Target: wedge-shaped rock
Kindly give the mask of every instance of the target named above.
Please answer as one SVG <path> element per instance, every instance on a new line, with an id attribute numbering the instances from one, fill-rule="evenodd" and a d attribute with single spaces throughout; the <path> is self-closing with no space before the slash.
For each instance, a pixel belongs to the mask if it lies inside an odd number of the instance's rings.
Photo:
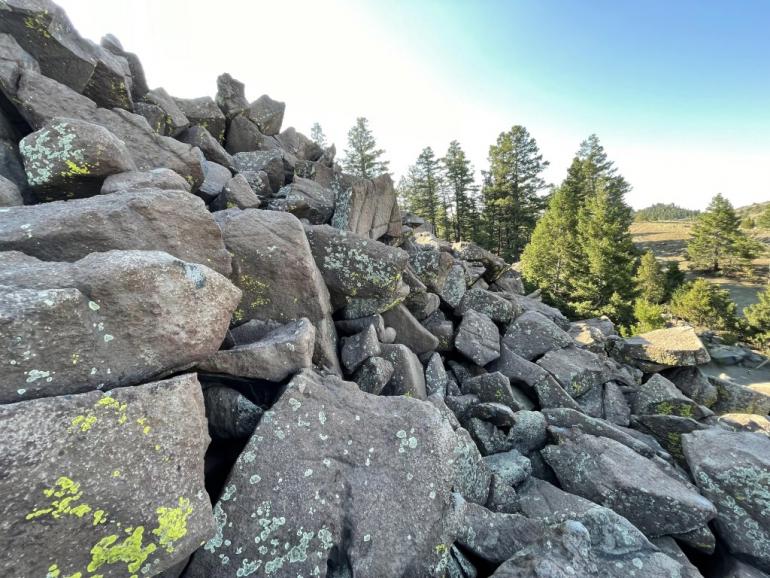
<path id="1" fill-rule="evenodd" d="M 559 430 L 559 444 L 546 447 L 540 452 L 556 474 L 563 489 L 609 508 L 626 518 L 649 537 L 688 532 L 699 528 L 715 516 L 716 510 L 711 502 L 699 494 L 694 487 L 670 476 L 651 460 L 643 457 L 624 445 L 608 438 L 586 435 L 576 428 L 571 430 Z"/>
<path id="2" fill-rule="evenodd" d="M 381 357 L 391 363 L 394 369 L 388 382 L 382 391 L 383 395 L 403 395 L 425 400 L 427 395 L 424 372 L 419 359 L 407 346 L 400 344 L 381 344 Z"/>
<path id="3" fill-rule="evenodd" d="M 269 202 L 269 209 L 289 212 L 302 219 L 306 219 L 312 224 L 319 225 L 328 223 L 334 210 L 334 192 L 310 180 L 296 176 L 293 182 L 282 187 Z"/>
<path id="4" fill-rule="evenodd" d="M 206 96 L 198 98 L 190 99 L 174 98 L 175 103 L 193 126 L 197 126 L 206 130 L 216 141 L 221 143 L 224 139 L 226 126 L 226 118 L 220 109 L 211 97 Z M 218 162 L 216 159 L 210 159 Z"/>
<path id="5" fill-rule="evenodd" d="M 482 263 L 486 269 L 485 278 L 491 282 L 498 278 L 508 267 L 504 260 L 490 252 L 471 242 L 459 242 L 452 244 L 452 253 L 460 260 Z"/>
<path id="6" fill-rule="evenodd" d="M 516 318 L 508 327 L 503 339 L 503 343 L 509 346 L 513 352 L 526 360 L 530 361 L 550 351 L 566 347 L 572 344 L 572 338 L 548 318 L 536 311 L 528 311 Z"/>
<path id="7" fill-rule="evenodd" d="M 455 309 L 455 314 L 461 316 L 471 309 L 484 314 L 494 321 L 500 323 L 508 323 L 520 313 L 516 310 L 513 303 L 496 294 L 483 289 L 479 289 L 474 287 L 464 293 L 459 305 Z"/>
<path id="8" fill-rule="evenodd" d="M 682 441 L 684 453 L 696 483 L 705 496 L 716 504 L 717 511 L 716 528 L 719 535 L 733 554 L 749 560 L 754 565 L 766 572 L 770 572 L 770 487 L 770 438 L 762 434 L 742 432 L 731 432 L 717 428 L 682 435 Z"/>
<path id="9" fill-rule="evenodd" d="M 509 407 L 512 411 L 529 410 L 533 408 L 532 402 L 523 394 L 519 391 L 512 388 L 508 378 L 500 372 L 493 372 L 480 375 L 464 380 L 461 386 L 463 393 L 476 394 L 481 402 L 499 403 Z"/>
<path id="10" fill-rule="evenodd" d="M 203 391 L 206 409 L 206 416 L 211 434 L 213 438 L 222 440 L 247 439 L 251 436 L 263 412 L 261 408 L 234 389 L 222 386 L 210 386 Z"/>
<path id="11" fill-rule="evenodd" d="M 698 367 L 677 367 L 665 371 L 661 374 L 672 382 L 685 395 L 698 403 L 707 407 L 713 407 L 718 397 L 718 389 Z"/>
<path id="12" fill-rule="evenodd" d="M 464 316 L 455 338 L 455 345 L 458 351 L 478 365 L 482 366 L 500 357 L 500 341 L 499 332 L 493 321 L 485 315 L 470 309 Z"/>
<path id="13" fill-rule="evenodd" d="M 617 342 L 620 355 L 626 360 L 647 372 L 653 372 L 672 367 L 693 366 L 707 363 L 711 360 L 708 352 L 692 327 L 688 326 L 680 326 L 652 331 Z"/>
<path id="14" fill-rule="evenodd" d="M 135 387 L 120 388 L 107 394 L 96 392 L 0 405 L 0 434 L 3 440 L 3 475 L 0 483 L 3 499 L 0 530 L 5 553 L 0 562 L 2 576 L 117 576 L 154 575 L 184 560 L 216 531 L 209 498 L 204 488 L 203 459 L 209 440 L 200 385 L 193 373 L 166 380 Z"/>
<path id="15" fill-rule="evenodd" d="M 200 199 L 183 191 L 144 190 L 116 194 L 12 208 L 2 213 L 0 220 L 0 251 L 19 251 L 46 261 L 75 261 L 93 253 L 119 249 L 126 250 L 160 250 L 189 262 L 203 264 L 224 275 L 231 273 L 231 258 L 225 247 L 218 227 Z"/>
<path id="16" fill-rule="evenodd" d="M 541 359 L 537 361 L 537 365 L 549 372 L 564 389 L 573 397 L 578 397 L 610 380 L 612 376 L 604 359 L 592 352 L 575 348 L 567 348 L 548 352 Z"/>
<path id="17" fill-rule="evenodd" d="M 372 180 L 364 179 L 345 178 L 336 180 L 332 186 L 336 193 L 335 210 L 331 225 L 340 229 L 349 231 L 373 239 L 378 239 L 384 235 L 397 236 L 401 235 L 401 221 L 393 183 L 390 176 L 386 174 Z"/>
<path id="18" fill-rule="evenodd" d="M 336 331 L 331 316 L 331 307 L 327 288 L 312 255 L 302 224 L 292 214 L 272 211 L 231 209 L 214 213 L 215 219 L 221 228 L 226 247 L 233 256 L 233 282 L 244 292 L 241 302 L 234 314 L 235 323 L 239 323 L 254 319 L 284 323 L 305 317 L 316 327 L 316 340 L 313 357 L 315 363 L 341 373 L 336 351 Z"/>
<path id="19" fill-rule="evenodd" d="M 410 264 L 411 268 L 420 281 L 431 291 L 436 293 L 440 293 L 454 265 L 454 260 L 450 254 L 436 250 L 430 249 L 415 252 L 410 255 Z"/>
<path id="20" fill-rule="evenodd" d="M 176 137 L 189 126 L 189 121 L 175 101 L 164 88 L 155 88 L 144 95 L 143 100 L 148 103 L 153 104 L 161 109 L 163 113 L 162 120 L 162 128 L 159 133 L 169 136 Z"/>
<path id="21" fill-rule="evenodd" d="M 239 152 L 233 155 L 234 166 L 237 171 L 244 174 L 251 184 L 250 174 L 256 174 L 263 170 L 268 176 L 270 187 L 274 194 L 283 186 L 285 178 L 284 166 L 280 150 L 271 150 L 269 151 L 261 151 Z"/>
<path id="22" fill-rule="evenodd" d="M 261 207 L 261 199 L 256 195 L 246 179 L 242 174 L 236 174 L 224 187 L 220 195 L 212 202 L 211 207 L 212 211 L 234 208 L 245 209 Z"/>
<path id="23" fill-rule="evenodd" d="M 249 105 L 244 114 L 257 125 L 262 133 L 269 136 L 277 135 L 280 131 L 283 119 L 285 108 L 285 103 L 273 100 L 267 95 L 263 95 Z"/>
<path id="24" fill-rule="evenodd" d="M 639 386 L 638 390 L 632 395 L 632 409 L 634 414 L 641 415 L 659 414 L 664 415 L 673 415 L 698 419 L 705 417 L 708 410 L 700 406 L 691 399 L 687 397 L 670 381 L 659 374 L 654 374 L 646 382 Z"/>
<path id="25" fill-rule="evenodd" d="M 214 538 L 195 554 L 186 574 L 190 578 L 228 578 L 239 572 L 243 575 L 308 576 L 335 576 L 344 571 L 363 576 L 432 576 L 455 538 L 456 510 L 451 490 L 459 473 L 453 457 L 459 441 L 448 420 L 433 405 L 404 398 L 375 398 L 358 390 L 354 384 L 304 371 L 293 379 L 270 412 L 266 413 L 235 465 L 214 511 L 218 527 Z"/>
<path id="26" fill-rule="evenodd" d="M 234 159 L 208 130 L 202 126 L 195 125 L 186 129 L 175 138 L 180 141 L 199 148 L 207 160 L 220 164 L 234 171 Z"/>
<path id="27" fill-rule="evenodd" d="M 326 225 L 306 226 L 307 238 L 315 261 L 335 301 L 344 301 L 343 297 L 370 298 L 386 298 L 394 296 L 400 286 L 402 274 L 407 264 L 408 254 L 404 251 L 364 237 Z"/>
<path id="28" fill-rule="evenodd" d="M 124 143 L 108 130 L 100 125 L 73 119 L 55 118 L 39 130 L 28 135 L 18 143 L 29 185 L 47 200 L 54 200 L 58 197 L 87 196 L 98 193 L 105 178 L 113 174 L 134 170 L 136 167 Z"/>
<path id="29" fill-rule="evenodd" d="M 392 327 L 396 332 L 395 342 L 403 344 L 419 355 L 433 351 L 435 351 L 439 344 L 439 340 L 419 323 L 419 322 L 402 303 L 383 313 L 383 318 L 387 326 Z"/>
<path id="30" fill-rule="evenodd" d="M 364 330 L 357 334 L 342 339 L 341 356 L 342 364 L 349 373 L 355 372 L 364 361 L 371 357 L 379 356 L 381 352 L 379 341 L 377 339 L 377 333 L 374 325 L 368 325 Z"/>
<path id="31" fill-rule="evenodd" d="M 0 253 L 0 307 L 0 372 L 4 377 L 0 386 L 0 403 L 89 391 L 137 384 L 162 374 L 188 367 L 216 352 L 225 335 L 230 317 L 240 298 L 240 292 L 229 280 L 205 266 L 182 261 L 166 253 L 146 251 L 111 251 L 104 253 L 93 253 L 74 263 L 45 262 L 13 252 Z"/>
<path id="32" fill-rule="evenodd" d="M 198 365 L 199 370 L 209 372 L 226 374 L 241 377 L 279 382 L 302 369 L 311 367 L 315 340 L 315 329 L 309 320 L 303 318 L 289 323 L 271 331 L 256 342 L 236 346 L 228 350 L 220 350 Z"/>

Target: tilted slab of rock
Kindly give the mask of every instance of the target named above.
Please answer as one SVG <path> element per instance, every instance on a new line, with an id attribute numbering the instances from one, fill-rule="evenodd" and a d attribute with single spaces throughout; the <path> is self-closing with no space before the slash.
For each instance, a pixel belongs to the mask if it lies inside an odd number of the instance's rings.
<path id="1" fill-rule="evenodd" d="M 670 381 L 659 374 L 653 374 L 645 383 L 641 384 L 632 396 L 632 410 L 635 415 L 648 415 L 652 414 L 671 415 L 700 419 L 711 413 L 707 409 L 700 406 L 691 399 L 687 397 Z"/>
<path id="2" fill-rule="evenodd" d="M 14 252 L 0 253 L 0 308 L 0 373 L 5 377 L 0 384 L 0 403 L 137 384 L 165 373 L 188 367 L 212 354 L 223 340 L 232 312 L 240 298 L 240 291 L 224 277 L 205 266 L 185 262 L 161 252 L 139 251 L 112 251 L 104 253 L 93 253 L 74 263 L 45 262 Z M 50 338 L 55 327 L 56 339 Z"/>
<path id="3" fill-rule="evenodd" d="M 455 337 L 455 346 L 464 356 L 473 361 L 478 365 L 482 366 L 500 357 L 500 341 L 499 332 L 493 321 L 483 314 L 471 309 L 465 314 Z"/>
<path id="4" fill-rule="evenodd" d="M 480 313 L 487 315 L 493 321 L 501 323 L 508 323 L 520 313 L 520 310 L 516 309 L 513 303 L 505 299 L 499 295 L 483 289 L 473 288 L 464 293 L 459 305 L 455 309 L 455 315 L 463 316 L 467 311 L 472 309 Z"/>
<path id="5" fill-rule="evenodd" d="M 43 260 L 52 261 L 75 261 L 95 252 L 114 250 L 148 250 L 163 251 L 188 262 L 203 264 L 224 275 L 231 273 L 231 258 L 225 247 L 219 228 L 200 199 L 184 191 L 166 191 L 157 189 L 131 192 L 12 208 L 3 212 L 0 221 L 0 251 L 20 251 Z"/>
<path id="6" fill-rule="evenodd" d="M 19 112 L 33 129 L 37 130 L 56 117 L 74 118 L 103 126 L 124 142 L 138 169 L 168 168 L 178 173 L 195 188 L 203 181 L 203 173 L 199 157 L 191 146 L 155 133 L 144 118 L 121 109 L 98 108 L 96 103 L 51 79 L 24 69 L 19 74 L 18 84 L 11 93 L 5 85 L 0 87 L 18 108 Z"/>
<path id="7" fill-rule="evenodd" d="M 288 213 L 250 209 L 246 210 L 230 209 L 215 213 L 214 218 L 221 228 L 226 246 L 233 256 L 233 282 L 244 292 L 241 302 L 234 314 L 234 321 L 238 323 L 254 319 L 286 322 L 305 317 L 316 327 L 316 341 L 313 358 L 315 362 L 341 374 L 336 348 L 337 339 L 327 287 L 314 260 L 302 225 L 296 217 Z"/>
<path id="8" fill-rule="evenodd" d="M 425 576 L 440 572 L 441 563 L 455 537 L 455 504 L 451 491 L 459 472 L 453 455 L 459 440 L 446 418 L 431 404 L 403 398 L 375 398 L 358 390 L 356 385 L 305 371 L 294 378 L 270 412 L 266 413 L 235 465 L 214 510 L 218 528 L 215 536 L 194 557 L 186 572 L 189 578 L 214 578 L 240 575 L 311 576 L 337 576 L 344 572 L 364 576 Z"/>
<path id="9" fill-rule="evenodd" d="M 396 332 L 395 342 L 403 344 L 407 346 L 418 355 L 430 352 L 435 351 L 439 344 L 439 340 L 419 323 L 402 303 L 383 313 L 383 318 L 388 327 L 392 327 Z"/>
<path id="10" fill-rule="evenodd" d="M 572 397 L 577 398 L 600 386 L 607 381 L 614 380 L 630 386 L 637 385 L 635 377 L 625 368 L 611 360 L 587 350 L 570 347 L 548 352 L 537 361 L 537 365 L 549 372 L 556 380 Z"/>
<path id="11" fill-rule="evenodd" d="M 198 369 L 202 371 L 227 374 L 237 376 L 279 382 L 303 368 L 311 367 L 315 340 L 315 329 L 308 319 L 303 318 L 289 323 L 270 332 L 259 340 L 253 343 L 235 346 L 231 349 L 218 351 L 198 365 Z"/>
<path id="12" fill-rule="evenodd" d="M 207 129 L 201 126 L 191 126 L 175 138 L 180 141 L 200 149 L 206 159 L 222 165 L 234 171 L 234 159 Z"/>
<path id="13" fill-rule="evenodd" d="M 4 555 L 0 560 L 0 573 L 4 576 L 89 576 L 119 577 L 154 575 L 186 559 L 204 541 L 214 535 L 215 525 L 209 498 L 203 486 L 203 458 L 209 440 L 201 390 L 194 373 L 162 381 L 114 390 L 108 395 L 96 392 L 0 405 L 0 434 L 3 440 L 1 491 L 4 499 L 0 508 L 0 537 L 4 546 Z"/>
<path id="14" fill-rule="evenodd" d="M 572 338 L 548 318 L 536 311 L 528 311 L 519 316 L 509 325 L 503 338 L 503 343 L 508 345 L 514 353 L 525 359 L 530 361 L 552 350 L 563 348 L 572 344 Z"/>
<path id="15" fill-rule="evenodd" d="M 299 177 L 295 177 L 293 182 L 281 187 L 275 195 L 269 202 L 269 209 L 289 212 L 301 219 L 307 219 L 311 224 L 318 225 L 328 223 L 334 211 L 334 192 L 310 180 Z"/>
<path id="16" fill-rule="evenodd" d="M 762 434 L 742 432 L 730 432 L 717 427 L 708 430 L 691 432 L 682 436 L 683 450 L 694 479 L 703 494 L 715 503 L 717 508 L 716 529 L 732 553 L 747 559 L 765 572 L 770 572 L 770 459 L 770 438 Z"/>
<path id="17" fill-rule="evenodd" d="M 212 386 L 205 389 L 203 393 L 205 402 L 207 420 L 212 437 L 225 440 L 250 438 L 263 412 L 261 408 L 234 389 L 222 386 Z"/>
<path id="18" fill-rule="evenodd" d="M 408 254 L 404 251 L 364 237 L 326 225 L 306 226 L 305 231 L 313 256 L 326 284 L 336 301 L 343 301 L 341 297 L 371 298 L 369 297 L 386 298 L 394 296 L 400 285 L 402 274 L 408 262 Z"/>
<path id="19" fill-rule="evenodd" d="M 400 344 L 381 344 L 381 357 L 391 363 L 394 369 L 385 387 L 382 391 L 383 395 L 404 395 L 420 399 L 426 399 L 427 395 L 424 371 L 419 359 L 407 346 Z"/>
<path id="20" fill-rule="evenodd" d="M 332 186 L 336 191 L 335 210 L 332 220 L 332 225 L 337 228 L 355 233 L 373 239 L 378 239 L 384 235 L 397 236 L 401 234 L 401 221 L 395 192 L 390 175 L 384 174 L 372 180 L 354 178 L 350 177 L 338 180 Z"/>
<path id="21" fill-rule="evenodd" d="M 548 446 L 540 452 L 556 474 L 562 487 L 566 490 L 609 508 L 626 518 L 649 537 L 689 532 L 702 526 L 714 517 L 716 512 L 713 504 L 698 493 L 694 487 L 670 476 L 652 461 L 643 457 L 624 445 L 609 438 L 587 435 L 576 429 L 559 431 L 559 445 Z"/>
<path id="22" fill-rule="evenodd" d="M 274 100 L 267 95 L 263 95 L 250 104 L 244 112 L 245 115 L 257 125 L 262 133 L 269 136 L 277 135 L 280 131 L 283 119 L 285 108 L 285 103 Z"/>
<path id="23" fill-rule="evenodd" d="M 160 134 L 176 137 L 189 126 L 189 121 L 172 97 L 162 88 L 157 88 L 149 91 L 143 96 L 143 101 L 155 105 L 161 109 L 163 113 Z"/>
<path id="24" fill-rule="evenodd" d="M 656 330 L 622 340 L 617 342 L 618 353 L 621 358 L 647 372 L 653 372 L 672 367 L 693 366 L 707 363 L 711 360 L 708 352 L 692 327 L 688 326 L 681 326 Z"/>
<path id="25" fill-rule="evenodd" d="M 223 113 L 219 108 L 211 97 L 203 97 L 190 99 L 174 98 L 175 103 L 193 126 L 198 126 L 207 130 L 218 142 L 222 142 L 225 135 L 226 123 L 226 119 Z"/>

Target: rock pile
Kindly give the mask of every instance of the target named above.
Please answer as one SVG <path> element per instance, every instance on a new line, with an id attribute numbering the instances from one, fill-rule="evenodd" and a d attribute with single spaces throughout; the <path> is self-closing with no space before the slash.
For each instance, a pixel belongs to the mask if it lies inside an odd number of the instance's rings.
<path id="1" fill-rule="evenodd" d="M 709 355 L 691 328 L 673 328 L 622 340 L 606 318 L 570 322 L 557 310 L 524 295 L 519 275 L 498 257 L 473 244 L 442 242 L 415 216 L 401 218 L 390 176 L 367 180 L 342 173 L 332 148 L 323 149 L 292 128 L 282 129 L 285 105 L 265 95 L 249 103 L 242 84 L 226 73 L 218 78 L 216 98 L 179 99 L 147 86 L 140 61 L 109 36 L 98 46 L 80 38 L 61 9 L 47 0 L 4 0 L 0 4 L 0 435 L 2 576 L 48 578 L 314 576 L 499 578 L 540 576 L 671 577 L 723 576 L 760 577 L 770 570 L 770 396 L 701 374 Z"/>

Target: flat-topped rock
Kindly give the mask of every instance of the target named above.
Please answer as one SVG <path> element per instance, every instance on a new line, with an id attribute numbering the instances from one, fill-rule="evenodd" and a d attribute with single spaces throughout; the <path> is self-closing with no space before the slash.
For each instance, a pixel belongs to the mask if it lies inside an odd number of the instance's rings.
<path id="1" fill-rule="evenodd" d="M 689 326 L 680 326 L 656 330 L 622 340 L 618 344 L 621 356 L 625 360 L 648 372 L 653 372 L 672 367 L 693 366 L 704 364 L 711 360 L 708 352 L 693 328 Z"/>

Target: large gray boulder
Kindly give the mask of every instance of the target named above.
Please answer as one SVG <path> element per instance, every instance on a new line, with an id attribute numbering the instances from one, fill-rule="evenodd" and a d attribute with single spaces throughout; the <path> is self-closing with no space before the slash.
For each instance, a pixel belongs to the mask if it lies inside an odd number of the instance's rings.
<path id="1" fill-rule="evenodd" d="M 157 168 L 145 171 L 130 171 L 112 175 L 105 179 L 100 190 L 100 194 L 110 194 L 118 192 L 139 191 L 146 189 L 155 189 L 191 192 L 191 184 L 171 169 L 163 168 Z"/>
<path id="2" fill-rule="evenodd" d="M 646 382 L 639 386 L 632 396 L 632 410 L 635 415 L 648 415 L 652 414 L 671 415 L 700 419 L 706 416 L 707 411 L 685 395 L 670 381 L 659 374 L 653 374 Z"/>
<path id="3" fill-rule="evenodd" d="M 11 208 L 3 212 L 0 221 L 0 251 L 19 251 L 46 261 L 76 261 L 91 253 L 113 250 L 153 250 L 164 251 L 184 261 L 203 264 L 226 276 L 231 273 L 231 258 L 225 247 L 220 231 L 203 202 L 198 198 L 184 191 L 165 191 L 156 189 L 97 196 L 88 198 Z"/>
<path id="4" fill-rule="evenodd" d="M 191 146 L 155 133 L 144 118 L 121 109 L 98 108 L 96 103 L 49 78 L 28 70 L 20 70 L 17 85 L 10 90 L 4 86 L 0 87 L 17 107 L 18 111 L 35 131 L 57 117 L 62 117 L 80 120 L 103 126 L 124 143 L 138 169 L 168 168 L 178 173 L 195 188 L 203 181 L 203 173 L 199 157 Z"/>
<path id="5" fill-rule="evenodd" d="M 470 309 L 464 316 L 455 338 L 455 346 L 460 353 L 481 367 L 500 357 L 500 341 L 499 332 L 493 321 L 485 315 Z"/>
<path id="6" fill-rule="evenodd" d="M 391 363 L 393 367 L 393 371 L 387 383 L 382 391 L 382 395 L 403 395 L 423 400 L 427 398 L 427 393 L 423 368 L 418 357 L 407 346 L 400 344 L 381 344 L 381 358 Z"/>
<path id="7" fill-rule="evenodd" d="M 232 119 L 243 112 L 249 105 L 248 101 L 245 96 L 245 87 L 243 83 L 234 78 L 229 73 L 224 73 L 217 78 L 217 92 L 215 100 L 216 104 L 223 112 L 227 119 Z"/>
<path id="8" fill-rule="evenodd" d="M 252 574 L 284 576 L 338 576 L 343 574 L 369 576 L 426 576 L 440 573 L 438 568 L 455 538 L 459 512 L 451 491 L 459 473 L 452 456 L 459 441 L 448 420 L 431 404 L 403 398 L 375 398 L 362 392 L 353 384 L 305 371 L 294 378 L 270 411 L 266 413 L 235 465 L 213 512 L 217 521 L 216 535 L 194 555 L 186 574 L 190 578 L 213 578 Z"/>
<path id="9" fill-rule="evenodd" d="M 299 177 L 295 177 L 294 181 L 280 188 L 268 204 L 269 209 L 289 212 L 301 219 L 306 219 L 309 223 L 317 225 L 328 223 L 332 216 L 334 209 L 334 192 L 310 180 Z"/>
<path id="10" fill-rule="evenodd" d="M 401 223 L 400 214 L 396 200 L 396 195 L 390 175 L 386 174 L 371 180 L 365 179 L 348 178 L 335 180 L 332 187 L 336 192 L 335 211 L 331 223 L 334 227 L 374 239 L 378 239 L 386 234 L 395 237 L 401 234 Z"/>
<path id="11" fill-rule="evenodd" d="M 215 162 L 233 170 L 235 166 L 233 157 L 225 149 L 215 137 L 211 135 L 207 129 L 202 126 L 195 125 L 186 129 L 176 137 L 179 141 L 200 149 L 206 159 L 210 161 Z"/>
<path id="12" fill-rule="evenodd" d="M 552 321 L 537 311 L 527 311 L 518 317 L 509 325 L 503 338 L 503 343 L 509 347 L 512 352 L 529 361 L 533 360 L 550 351 L 567 347 L 572 344 L 572 338 Z"/>
<path id="13" fill-rule="evenodd" d="M 486 290 L 474 287 L 465 292 L 459 304 L 454 311 L 456 315 L 463 316 L 468 311 L 472 309 L 480 313 L 487 315 L 493 321 L 500 323 L 509 323 L 512 319 L 518 315 L 520 311 L 515 308 L 513 303 L 505 299 L 499 295 Z"/>
<path id="14" fill-rule="evenodd" d="M 133 385 L 172 371 L 189 367 L 216 351 L 223 339 L 232 313 L 240 298 L 240 291 L 224 277 L 203 265 L 182 261 L 166 253 L 146 251 L 111 251 L 104 253 L 93 253 L 74 263 L 45 262 L 14 252 L 0 253 L 0 324 L 4 329 L 0 334 L 0 403 Z M 52 327 L 57 337 L 52 340 Z"/>
<path id="15" fill-rule="evenodd" d="M 395 342 L 406 345 L 414 352 L 419 355 L 435 351 L 439 344 L 439 340 L 435 336 L 422 326 L 403 304 L 399 304 L 383 313 L 383 318 L 386 325 L 393 328 L 396 331 Z"/>
<path id="16" fill-rule="evenodd" d="M 231 209 L 215 213 L 215 218 L 222 231 L 226 247 L 233 256 L 232 280 L 244 292 L 240 303 L 233 316 L 236 324 L 254 319 L 284 323 L 305 317 L 316 327 L 316 339 L 313 360 L 321 366 L 325 366 L 337 373 L 341 373 L 336 351 L 336 331 L 331 316 L 332 310 L 327 289 L 322 276 L 315 262 L 302 225 L 296 217 L 288 213 L 250 209 L 246 210 Z"/>
<path id="17" fill-rule="evenodd" d="M 230 349 L 218 351 L 198 365 L 199 371 L 218 373 L 241 377 L 279 382 L 299 371 L 300 369 L 312 367 L 312 361 L 315 337 L 315 329 L 308 319 L 303 318 L 289 323 L 271 331 L 255 342 L 236 346 Z"/>
<path id="18" fill-rule="evenodd" d="M 731 553 L 745 559 L 765 572 L 770 572 L 770 495 L 770 437 L 756 433 L 727 431 L 720 428 L 713 428 L 706 430 L 693 432 L 682 436 L 683 451 L 696 483 L 703 494 L 715 504 L 717 509 L 716 528 L 719 535 L 726 543 Z"/>
<path id="19" fill-rule="evenodd" d="M 236 170 L 244 175 L 255 190 L 261 188 L 252 183 L 254 176 L 261 172 L 265 172 L 268 177 L 270 188 L 276 194 L 283 185 L 285 181 L 285 174 L 281 151 L 277 150 L 271 150 L 269 151 L 258 151 L 240 152 L 233 154 L 233 161 Z"/>
<path id="20" fill-rule="evenodd" d="M 541 451 L 545 460 L 554 471 L 563 489 L 609 508 L 626 518 L 649 537 L 686 533 L 700 528 L 716 515 L 716 510 L 711 502 L 699 494 L 693 486 L 671 476 L 654 462 L 638 454 L 626 446 L 612 439 L 584 434 L 579 429 L 559 430 L 559 444 L 548 446 Z"/>
<path id="21" fill-rule="evenodd" d="M 113 174 L 135 170 L 136 166 L 125 144 L 103 126 L 85 121 L 55 117 L 41 129 L 26 136 L 19 144 L 19 150 L 22 157 L 29 186 L 47 200 L 55 200 L 62 197 L 87 196 L 98 193 L 105 178 Z"/>
<path id="22" fill-rule="evenodd" d="M 149 90 L 143 97 L 143 101 L 147 103 L 152 104 L 160 108 L 162 112 L 160 134 L 175 137 L 189 127 L 189 121 L 172 97 L 168 93 L 163 87 Z"/>
<path id="23" fill-rule="evenodd" d="M 119 388 L 105 395 L 101 391 L 0 405 L 0 431 L 3 441 L 1 491 L 5 499 L 0 507 L 0 536 L 5 549 L 0 563 L 2 576 L 119 576 L 154 575 L 181 562 L 214 535 L 215 525 L 209 498 L 204 488 L 203 459 L 209 440 L 200 385 L 193 373 L 135 387 Z"/>
<path id="24" fill-rule="evenodd" d="M 605 359 L 590 351 L 571 347 L 563 349 L 554 350 L 547 353 L 537 361 L 537 365 L 549 372 L 564 389 L 574 398 L 579 397 L 613 378 L 613 374 Z"/>
<path id="25" fill-rule="evenodd" d="M 285 103 L 273 100 L 267 95 L 263 95 L 248 106 L 244 112 L 245 115 L 256 124 L 262 133 L 268 136 L 272 136 L 276 135 L 280 132 L 285 110 Z"/>
<path id="26" fill-rule="evenodd" d="M 190 99 L 174 98 L 175 103 L 188 120 L 193 127 L 198 127 L 206 130 L 216 141 L 220 143 L 224 140 L 226 125 L 226 119 L 223 113 L 210 96 Z M 210 159 L 216 161 L 216 159 Z"/>
<path id="27" fill-rule="evenodd" d="M 646 372 L 654 372 L 673 367 L 704 365 L 710 361 L 710 355 L 692 327 L 688 326 L 678 326 L 653 331 L 632 337 L 617 341 L 615 345 L 617 353 L 623 360 L 636 366 Z"/>

